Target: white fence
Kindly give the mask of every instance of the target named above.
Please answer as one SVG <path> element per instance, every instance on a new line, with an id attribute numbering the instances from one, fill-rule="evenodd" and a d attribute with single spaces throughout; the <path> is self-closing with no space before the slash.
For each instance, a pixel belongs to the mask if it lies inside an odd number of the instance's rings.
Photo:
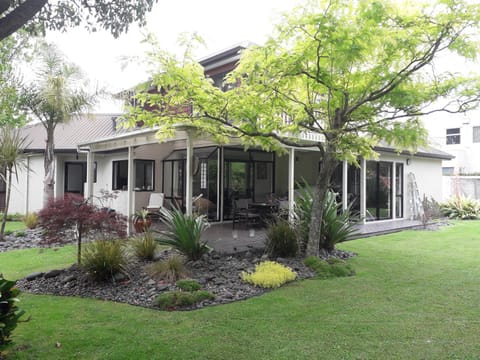
<path id="1" fill-rule="evenodd" d="M 442 193 L 443 201 L 447 200 L 455 196 L 460 196 L 468 198 L 480 200 L 480 176 L 442 176 Z"/>

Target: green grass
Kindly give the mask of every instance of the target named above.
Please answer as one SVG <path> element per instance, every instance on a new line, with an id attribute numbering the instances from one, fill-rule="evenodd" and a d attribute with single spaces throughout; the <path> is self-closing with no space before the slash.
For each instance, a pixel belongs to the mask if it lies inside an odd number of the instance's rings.
<path id="1" fill-rule="evenodd" d="M 17 346 L 22 349 L 11 355 L 12 359 L 266 359 L 476 359 L 480 353 L 479 332 L 480 223 L 480 222 L 460 222 L 437 231 L 411 231 L 342 243 L 341 248 L 357 252 L 358 256 L 350 261 L 358 274 L 352 277 L 295 282 L 262 296 L 231 304 L 207 308 L 192 312 L 162 312 L 98 300 L 22 294 L 20 305 L 33 317 L 30 322 L 20 324 L 13 336 Z M 6 262 L 9 252 L 0 258 L 0 270 L 8 274 L 25 274 L 26 258 L 12 252 L 10 262 Z M 51 260 L 60 264 L 61 252 L 48 253 Z M 55 342 L 61 343 L 61 347 L 55 348 Z"/>
<path id="2" fill-rule="evenodd" d="M 26 228 L 24 222 L 20 221 L 7 221 L 6 224 L 5 231 L 7 232 L 11 232 L 21 230 L 25 230 Z"/>
<path id="3" fill-rule="evenodd" d="M 17 279 L 25 276 L 33 272 L 64 268 L 76 262 L 76 246 L 66 246 L 59 248 L 54 248 L 18 250 L 0 253 L 0 273 L 2 273 L 6 279 Z"/>

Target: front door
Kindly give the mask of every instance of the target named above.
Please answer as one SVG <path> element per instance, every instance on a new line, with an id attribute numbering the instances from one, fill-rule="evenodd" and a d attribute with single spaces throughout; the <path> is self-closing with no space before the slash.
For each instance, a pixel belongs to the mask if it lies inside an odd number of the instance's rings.
<path id="1" fill-rule="evenodd" d="M 86 162 L 65 162 L 65 179 L 64 194 L 71 193 L 82 195 L 84 194 L 84 184 L 86 181 Z"/>

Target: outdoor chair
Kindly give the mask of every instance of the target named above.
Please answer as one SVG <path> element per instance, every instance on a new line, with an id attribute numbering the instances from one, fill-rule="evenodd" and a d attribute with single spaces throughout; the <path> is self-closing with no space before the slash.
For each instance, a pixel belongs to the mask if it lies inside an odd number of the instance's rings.
<path id="1" fill-rule="evenodd" d="M 164 193 L 151 193 L 150 196 L 148 205 L 143 208 L 148 211 L 149 215 L 150 216 L 160 217 L 160 210 L 164 205 Z"/>
<path id="2" fill-rule="evenodd" d="M 233 217 L 232 228 L 235 229 L 235 224 L 243 222 L 249 225 L 258 225 L 261 219 L 260 215 L 248 206 L 249 204 L 249 199 L 244 199 L 240 199 L 234 200 L 233 207 Z"/>

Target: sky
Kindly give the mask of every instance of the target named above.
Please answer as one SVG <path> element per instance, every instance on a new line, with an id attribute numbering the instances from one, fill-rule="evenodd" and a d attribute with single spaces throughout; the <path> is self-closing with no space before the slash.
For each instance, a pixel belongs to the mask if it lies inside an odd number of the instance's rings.
<path id="1" fill-rule="evenodd" d="M 197 48 L 198 59 L 244 41 L 250 41 L 261 45 L 272 32 L 275 24 L 279 22 L 282 13 L 287 12 L 303 2 L 302 0 L 245 0 L 241 1 L 225 0 L 177 0 L 173 1 L 159 0 L 147 18 L 147 26 L 140 30 L 137 25 L 132 25 L 130 31 L 116 39 L 107 32 L 89 33 L 81 28 L 71 29 L 67 33 L 50 32 L 47 36 L 47 40 L 56 44 L 69 60 L 79 65 L 92 82 L 114 93 L 127 89 L 146 79 L 148 76 L 137 62 L 124 67 L 125 57 L 141 56 L 146 48 L 141 42 L 145 32 L 151 32 L 156 35 L 162 48 L 172 52 L 178 51 L 177 41 L 180 34 L 197 32 L 206 42 L 206 48 Z M 121 111 L 121 104 L 105 100 L 100 102 L 94 111 L 106 113 Z"/>

